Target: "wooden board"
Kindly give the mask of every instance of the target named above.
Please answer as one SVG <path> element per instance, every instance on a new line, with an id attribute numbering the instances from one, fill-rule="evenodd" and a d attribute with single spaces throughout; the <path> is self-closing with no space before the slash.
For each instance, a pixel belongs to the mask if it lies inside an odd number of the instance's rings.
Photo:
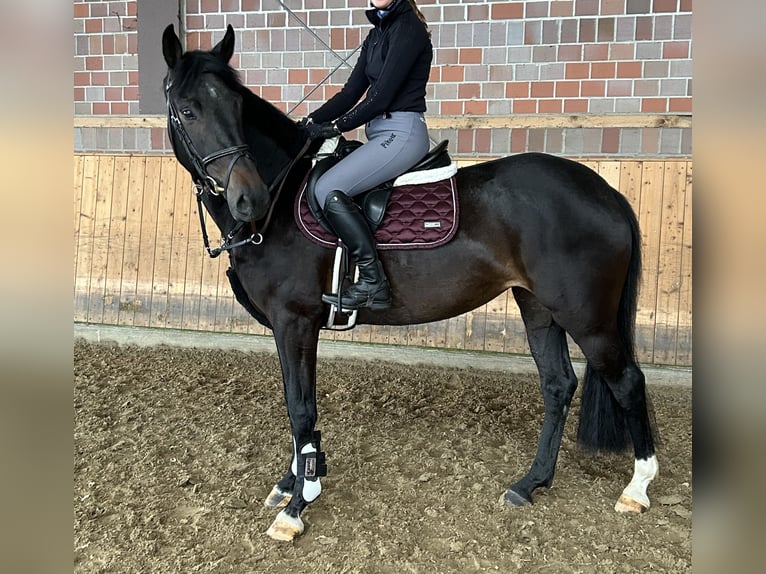
<path id="1" fill-rule="evenodd" d="M 141 233 L 142 213 L 146 164 L 146 156 L 131 156 L 130 160 L 127 203 L 126 207 L 122 274 L 118 319 L 117 324 L 122 325 L 134 325 L 136 310 L 138 306 L 139 252 Z"/>
<path id="2" fill-rule="evenodd" d="M 660 231 L 660 249 L 658 263 L 657 298 L 654 343 L 654 363 L 673 365 L 676 361 L 678 325 L 678 314 L 680 298 L 681 276 L 681 261 L 683 249 L 683 240 L 685 205 L 686 173 L 686 162 L 664 162 L 664 182 L 661 226 Z"/>
<path id="3" fill-rule="evenodd" d="M 104 303 L 108 254 L 108 247 L 114 176 L 115 157 L 111 156 L 100 157 L 96 189 L 95 206 L 92 241 L 91 278 L 88 296 L 88 304 L 87 321 L 93 323 L 104 323 Z"/>
<path id="4" fill-rule="evenodd" d="M 102 322 L 109 324 L 118 324 L 121 295 L 128 201 L 130 179 L 130 156 L 119 156 L 114 159 L 114 170 L 111 200 L 111 208 L 108 232 L 107 248 L 106 275 L 103 300 L 104 305 Z"/>
<path id="5" fill-rule="evenodd" d="M 636 337 L 637 355 L 640 362 L 652 363 L 654 359 L 654 341 L 657 301 L 659 259 L 660 255 L 660 237 L 662 218 L 664 167 L 663 162 L 648 161 L 643 164 L 640 207 L 638 214 L 642 238 L 643 272 L 638 304 Z"/>
<path id="6" fill-rule="evenodd" d="M 679 292 L 678 327 L 678 336 L 676 350 L 676 364 L 683 365 L 692 365 L 692 263 L 693 259 L 692 252 L 693 243 L 692 204 L 692 172 L 693 166 L 689 162 L 686 172 L 685 202 L 684 209 L 683 233 L 681 253 L 681 266 L 679 276 L 680 287 Z"/>
<path id="7" fill-rule="evenodd" d="M 134 306 L 134 326 L 149 326 L 152 302 L 152 289 L 154 273 L 155 249 L 157 238 L 158 205 L 160 194 L 162 158 L 156 156 L 146 157 L 141 210 L 140 235 L 138 249 L 137 279 Z"/>

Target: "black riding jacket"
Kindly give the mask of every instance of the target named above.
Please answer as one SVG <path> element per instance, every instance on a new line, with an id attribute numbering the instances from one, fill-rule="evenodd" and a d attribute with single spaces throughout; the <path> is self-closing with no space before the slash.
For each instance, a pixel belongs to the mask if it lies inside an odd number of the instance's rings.
<path id="1" fill-rule="evenodd" d="M 373 26 L 362 46 L 359 58 L 349 78 L 341 90 L 310 115 L 313 121 L 318 123 L 336 120 L 337 127 L 343 132 L 357 128 L 383 113 L 401 111 L 426 112 L 425 94 L 433 55 L 433 50 L 429 34 L 407 0 L 399 0 L 388 15 L 381 19 L 374 8 L 365 13 Z M 366 98 L 358 102 L 366 90 Z"/>

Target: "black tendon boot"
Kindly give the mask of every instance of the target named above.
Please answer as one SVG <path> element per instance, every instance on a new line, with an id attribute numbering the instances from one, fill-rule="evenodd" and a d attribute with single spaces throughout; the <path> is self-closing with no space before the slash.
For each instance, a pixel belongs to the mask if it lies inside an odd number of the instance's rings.
<path id="1" fill-rule="evenodd" d="M 332 191 L 325 200 L 324 213 L 332 228 L 348 248 L 351 256 L 359 269 L 359 279 L 341 295 L 341 310 L 351 310 L 367 307 L 373 310 L 381 310 L 391 307 L 391 298 L 389 285 L 376 251 L 373 235 L 362 213 L 346 194 L 339 191 Z M 325 303 L 338 304 L 338 294 L 323 294 L 322 299 Z"/>

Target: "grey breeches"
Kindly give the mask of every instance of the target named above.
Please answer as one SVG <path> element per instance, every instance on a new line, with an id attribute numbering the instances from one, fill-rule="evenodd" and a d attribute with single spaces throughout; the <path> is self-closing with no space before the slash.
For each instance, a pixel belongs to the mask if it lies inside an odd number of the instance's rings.
<path id="1" fill-rule="evenodd" d="M 327 195 L 334 190 L 339 190 L 350 196 L 359 194 L 400 175 L 424 157 L 430 147 L 427 129 L 423 114 L 415 112 L 392 112 L 389 117 L 378 116 L 367 124 L 365 130 L 368 141 L 346 157 L 320 177 L 315 186 L 315 195 L 320 206 L 324 206 Z"/>

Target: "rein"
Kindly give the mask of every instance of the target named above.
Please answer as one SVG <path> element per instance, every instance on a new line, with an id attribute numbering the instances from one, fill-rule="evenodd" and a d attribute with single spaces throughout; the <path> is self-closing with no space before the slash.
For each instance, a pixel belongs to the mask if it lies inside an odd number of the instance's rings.
<path id="1" fill-rule="evenodd" d="M 205 156 L 201 157 L 181 122 L 176 109 L 168 93 L 173 83 L 170 79 L 165 88 L 167 107 L 168 133 L 172 148 L 177 156 L 177 135 L 178 135 L 193 166 L 193 181 L 196 191 L 199 217 L 204 246 L 210 258 L 216 258 L 223 252 L 249 244 L 260 245 L 263 241 L 263 235 L 271 222 L 275 207 L 288 176 L 293 167 L 305 154 L 312 142 L 308 138 L 299 152 L 278 175 L 269 187 L 268 194 L 272 197 L 269 209 L 260 232 L 255 232 L 255 222 L 251 222 L 253 233 L 245 239 L 232 243 L 233 239 L 246 223 L 239 221 L 222 239 L 221 246 L 211 249 L 203 211 L 203 195 L 206 191 L 215 196 L 226 195 L 231 174 L 237 161 L 243 157 L 254 159 L 247 144 L 231 146 Z M 207 171 L 207 166 L 212 162 L 228 156 L 233 156 L 228 166 L 226 178 L 222 187 Z M 272 194 L 276 187 L 276 193 Z"/>

